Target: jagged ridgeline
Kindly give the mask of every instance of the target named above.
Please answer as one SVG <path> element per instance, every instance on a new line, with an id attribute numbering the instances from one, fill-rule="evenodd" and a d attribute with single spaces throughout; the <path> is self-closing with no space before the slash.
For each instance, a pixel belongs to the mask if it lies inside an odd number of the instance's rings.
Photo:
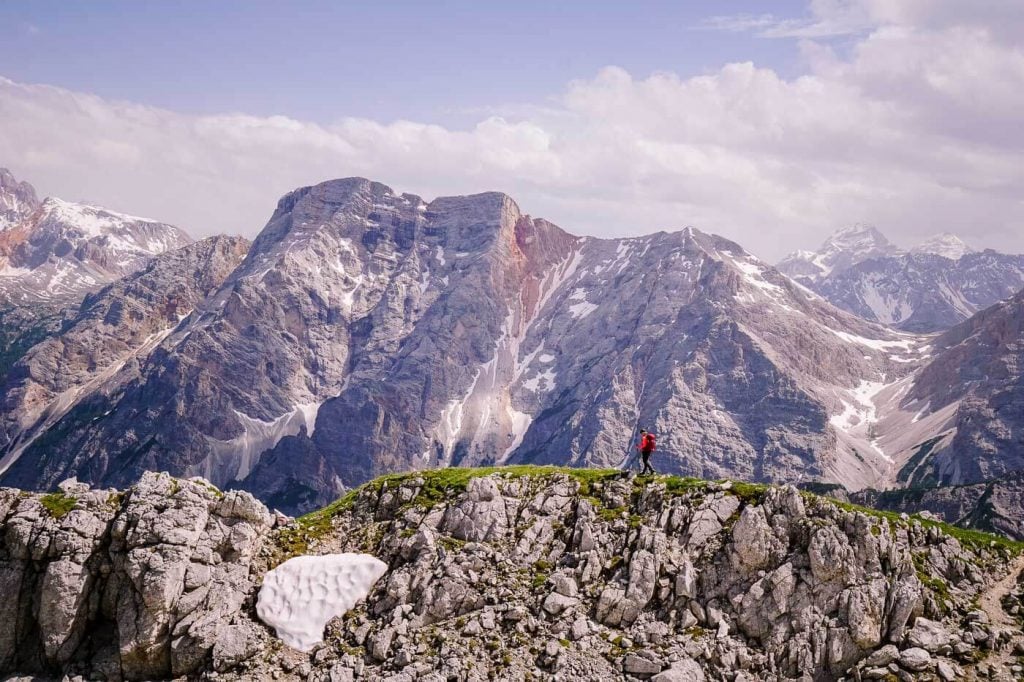
<path id="1" fill-rule="evenodd" d="M 293 521 L 274 516 L 249 493 L 221 492 L 203 480 L 181 480 L 150 472 L 123 493 L 70 483 L 52 495 L 0 491 L 3 539 L 0 663 L 1 669 L 135 680 L 217 674 L 220 680 L 482 680 L 601 679 L 709 680 L 964 679 L 992 672 L 1008 675 L 1013 661 L 1007 648 L 1021 637 L 1002 604 L 1016 598 L 1021 546 L 1001 538 L 912 517 L 876 512 L 783 487 L 672 477 L 636 479 L 613 471 L 523 466 L 491 469 L 450 469 L 378 478 L 319 511 Z M 265 572 L 298 553 L 370 552 L 389 566 L 364 603 L 327 626 L 324 643 L 307 655 L 286 648 L 255 616 L 255 594 Z"/>
<path id="2" fill-rule="evenodd" d="M 0 311 L 0 474 L 3 484 L 46 491 L 72 476 L 98 486 L 130 487 L 146 470 L 204 477 L 219 486 L 243 488 L 285 513 L 307 513 L 380 474 L 450 466 L 523 465 L 620 466 L 640 425 L 658 434 L 657 468 L 668 473 L 780 483 L 825 481 L 856 490 L 976 483 L 1020 470 L 1021 383 L 1018 340 L 1024 319 L 1024 293 L 976 314 L 938 336 L 903 333 L 843 311 L 726 239 L 691 228 L 620 239 L 582 238 L 522 212 L 512 198 L 499 192 L 426 200 L 359 177 L 332 180 L 288 193 L 252 245 L 240 238 L 214 237 L 170 251 L 174 229 L 89 207 L 42 201 L 8 175 L 0 177 L 0 203 L 7 207 L 0 260 L 4 283 L 21 282 L 37 294 L 33 304 Z M 936 273 L 964 265 L 972 305 L 957 308 L 957 321 L 1024 282 L 1024 260 L 976 252 L 946 236 L 910 255 L 899 253 L 875 229 L 859 228 L 835 235 L 820 251 L 786 261 L 799 279 L 801 263 L 831 277 L 888 258 L 934 259 Z M 132 263 L 75 280 L 90 294 L 75 308 L 43 297 L 52 265 L 47 245 L 48 234 L 74 235 L 84 245 L 64 269 Z M 920 314 L 939 304 L 912 297 Z M 114 256 L 114 246 L 138 257 Z M 969 514 L 971 524 L 992 515 Z"/>

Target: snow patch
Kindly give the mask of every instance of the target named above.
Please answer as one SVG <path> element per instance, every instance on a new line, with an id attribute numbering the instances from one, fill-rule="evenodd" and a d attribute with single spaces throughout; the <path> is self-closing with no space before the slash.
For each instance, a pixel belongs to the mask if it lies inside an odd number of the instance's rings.
<path id="1" fill-rule="evenodd" d="M 831 332 L 838 337 L 846 341 L 869 347 L 877 350 L 898 349 L 911 350 L 915 342 L 915 339 L 908 339 L 900 341 L 887 341 L 875 339 L 871 339 L 840 331 L 835 330 L 829 327 L 825 327 Z"/>
<path id="2" fill-rule="evenodd" d="M 541 387 L 541 382 L 545 382 L 544 389 L 549 392 L 553 390 L 555 386 L 555 380 L 558 374 L 550 369 L 546 369 L 544 372 L 524 382 L 522 386 L 525 390 L 532 391 L 538 391 Z"/>
<path id="3" fill-rule="evenodd" d="M 233 474 L 236 481 L 246 477 L 252 470 L 262 453 L 274 447 L 284 437 L 298 435 L 304 427 L 309 438 L 314 434 L 316 416 L 322 402 L 296 404 L 293 409 L 270 421 L 266 421 L 251 417 L 238 410 L 233 410 L 244 432 L 228 441 L 209 438 L 213 452 L 219 458 L 238 458 L 238 468 Z"/>
<path id="4" fill-rule="evenodd" d="M 598 305 L 584 301 L 570 306 L 567 309 L 574 319 L 582 319 L 598 309 Z"/>
<path id="5" fill-rule="evenodd" d="M 765 291 L 780 295 L 785 293 L 782 287 L 764 280 L 764 268 L 754 263 L 744 260 L 736 259 L 732 262 L 743 274 L 745 280 L 748 284 Z"/>
<path id="6" fill-rule="evenodd" d="M 317 556 L 302 556 L 291 558 L 265 575 L 258 597 L 256 608 L 259 618 L 275 629 L 278 637 L 288 646 L 303 652 L 310 651 L 323 640 L 324 627 L 333 618 L 342 616 L 368 595 L 372 587 L 388 570 L 387 564 L 371 555 L 346 553 Z"/>
<path id="7" fill-rule="evenodd" d="M 893 385 L 882 382 L 875 382 L 862 380 L 858 386 L 849 392 L 855 403 L 850 403 L 844 400 L 840 400 L 844 407 L 843 412 L 830 418 L 831 425 L 838 430 L 857 438 L 868 446 L 881 458 L 887 462 L 892 463 L 892 458 L 883 451 L 873 433 L 874 426 L 879 420 L 878 411 L 875 399 L 883 390 Z"/>

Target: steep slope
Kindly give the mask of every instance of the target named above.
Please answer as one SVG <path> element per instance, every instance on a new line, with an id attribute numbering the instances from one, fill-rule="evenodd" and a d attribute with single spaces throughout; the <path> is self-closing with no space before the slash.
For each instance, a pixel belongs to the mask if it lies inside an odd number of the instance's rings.
<path id="1" fill-rule="evenodd" d="M 835 305 L 866 319 L 912 332 L 933 332 L 947 329 L 985 308 L 1012 295 L 1024 287 L 1024 255 L 1008 255 L 989 250 L 977 253 L 955 235 L 939 235 L 915 247 L 908 253 L 900 252 L 872 228 L 869 230 L 841 231 L 827 241 L 819 252 L 796 252 L 779 263 L 780 270 L 821 295 Z"/>
<path id="2" fill-rule="evenodd" d="M 1024 469 L 1024 295 L 1023 291 L 1006 301 L 993 306 L 951 329 L 934 340 L 934 358 L 916 374 L 906 396 L 907 403 L 918 409 L 921 421 L 943 415 L 944 427 L 938 430 L 943 436 L 922 444 L 913 458 L 903 466 L 901 479 L 909 484 L 952 484 L 981 481 Z"/>
<path id="3" fill-rule="evenodd" d="M 27 447 L 45 448 L 56 440 L 63 448 L 71 444 L 62 438 L 76 439 L 85 435 L 57 429 L 49 431 L 71 408 L 89 410 L 91 405 L 140 373 L 152 349 L 237 267 L 249 246 L 247 240 L 235 237 L 214 237 L 153 258 L 144 269 L 86 297 L 76 315 L 66 321 L 62 332 L 37 344 L 15 364 L 2 384 L 0 435 L 4 455 L 0 462 L 0 471 L 8 471 Z M 40 473 L 31 470 L 42 462 L 28 462 L 8 473 L 9 480 L 32 479 Z"/>
<path id="4" fill-rule="evenodd" d="M 542 220 L 522 215 L 512 199 L 500 193 L 423 200 L 357 177 L 304 188 L 285 196 L 239 269 L 151 352 L 135 378 L 75 405 L 47 427 L 48 437 L 19 448 L 19 461 L 4 480 L 45 488 L 73 473 L 94 482 L 124 484 L 150 469 L 210 477 L 219 485 L 237 481 L 281 509 L 308 509 L 379 473 L 463 463 L 545 462 L 608 466 L 622 463 L 638 425 L 659 432 L 658 465 L 671 472 L 768 480 L 823 478 L 862 488 L 891 474 L 892 461 L 874 431 L 880 408 L 922 356 L 918 338 L 900 335 L 841 312 L 726 240 L 691 229 L 624 240 L 579 239 Z"/>
<path id="5" fill-rule="evenodd" d="M 179 480 L 151 472 L 124 494 L 67 481 L 59 494 L 41 496 L 0 489 L 0 549 L 4 557 L 0 669 L 25 673 L 113 679 L 329 680 L 566 679 L 744 680 L 927 679 L 1010 679 L 1010 646 L 1021 630 L 1002 612 L 997 597 L 1008 592 L 1021 566 L 1013 543 L 919 519 L 898 519 L 799 493 L 793 488 L 708 483 L 675 478 L 623 479 L 614 472 L 513 467 L 496 471 L 450 470 L 377 480 L 316 514 L 285 526 L 245 492 L 222 493 L 203 480 Z M 290 555 L 369 552 L 389 565 L 364 602 L 326 627 L 324 644 L 305 654 L 285 647 L 251 608 L 264 575 Z"/>
<path id="6" fill-rule="evenodd" d="M 22 305 L 75 303 L 83 295 L 140 268 L 153 256 L 188 244 L 191 240 L 184 232 L 172 226 L 118 213 L 97 207 L 50 198 L 38 203 L 31 185 L 16 182 L 7 170 L 0 168 L 0 303 Z"/>

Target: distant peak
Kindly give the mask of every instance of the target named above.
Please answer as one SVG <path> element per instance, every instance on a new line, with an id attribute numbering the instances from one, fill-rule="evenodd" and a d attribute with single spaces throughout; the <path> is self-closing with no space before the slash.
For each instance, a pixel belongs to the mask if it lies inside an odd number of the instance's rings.
<path id="1" fill-rule="evenodd" d="M 40 205 L 34 187 L 28 183 L 23 181 L 19 182 L 7 168 L 0 168 L 0 232 L 24 219 Z"/>
<path id="2" fill-rule="evenodd" d="M 827 248 L 830 245 L 845 245 L 853 243 L 862 244 L 869 243 L 887 247 L 892 245 L 886 236 L 873 225 L 857 223 L 850 226 L 838 229 L 827 239 L 823 248 Z"/>
<path id="3" fill-rule="evenodd" d="M 801 251 L 793 252 L 779 262 L 779 268 L 788 276 L 813 280 L 827 276 L 834 272 L 839 272 L 867 259 L 900 254 L 901 250 L 889 241 L 887 237 L 873 225 L 862 223 L 857 223 L 834 231 L 816 252 Z"/>
<path id="4" fill-rule="evenodd" d="M 956 260 L 965 255 L 976 251 L 959 237 L 950 233 L 940 233 L 925 240 L 913 248 L 910 252 L 932 254 Z"/>

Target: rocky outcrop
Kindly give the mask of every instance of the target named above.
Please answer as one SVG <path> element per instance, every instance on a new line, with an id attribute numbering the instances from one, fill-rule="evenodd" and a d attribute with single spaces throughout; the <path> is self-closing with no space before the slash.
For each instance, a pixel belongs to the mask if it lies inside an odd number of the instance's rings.
<path id="1" fill-rule="evenodd" d="M 10 488 L 0 491 L 3 543 L 0 558 L 0 582 L 5 599 L 0 602 L 0 671 L 86 670 L 107 680 L 170 678 L 209 667 L 216 647 L 233 646 L 235 637 L 243 641 L 253 626 L 238 613 L 256 585 L 250 573 L 251 562 L 274 521 L 269 511 L 245 492 L 222 493 L 203 481 L 183 481 L 152 472 L 123 494 L 113 490 L 90 490 L 88 486 L 69 480 L 55 494 L 28 496 Z"/>
<path id="2" fill-rule="evenodd" d="M 445 470 L 377 480 L 314 515 L 278 529 L 264 507 L 244 493 L 221 494 L 201 481 L 180 481 L 152 473 L 122 496 L 67 483 L 59 497 L 3 492 L 3 578 L 7 595 L 0 633 L 0 659 L 5 670 L 93 675 L 102 679 L 148 679 L 215 671 L 220 679 L 350 680 L 355 678 L 405 680 L 563 679 L 752 680 L 906 679 L 965 678 L 985 651 L 1003 652 L 1012 628 L 971 607 L 991 601 L 985 586 L 1008 575 L 1011 546 L 984 538 L 962 542 L 935 523 L 884 517 L 785 488 L 667 478 L 639 480 L 609 472 L 518 467 L 495 471 Z M 362 605 L 328 625 L 325 642 L 306 655 L 285 647 L 255 618 L 254 599 L 262 573 L 295 553 L 330 553 L 368 551 L 390 567 Z"/>

